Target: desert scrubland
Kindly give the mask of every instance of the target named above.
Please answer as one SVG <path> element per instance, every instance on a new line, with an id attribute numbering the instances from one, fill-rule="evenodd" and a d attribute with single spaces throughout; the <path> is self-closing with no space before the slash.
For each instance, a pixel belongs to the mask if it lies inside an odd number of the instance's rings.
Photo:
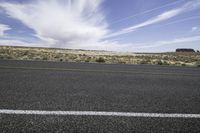
<path id="1" fill-rule="evenodd" d="M 163 65 L 185 66 L 189 66 L 200 67 L 200 53 L 196 52 L 181 52 L 175 53 L 176 52 L 159 53 L 138 53 L 114 52 L 106 51 L 84 50 L 78 50 L 66 49 L 46 48 L 42 48 L 24 47 L 2 46 L 0 46 L 0 59 L 22 60 L 54 61 L 65 62 L 85 62 L 98 63 L 119 64 L 142 64 Z"/>

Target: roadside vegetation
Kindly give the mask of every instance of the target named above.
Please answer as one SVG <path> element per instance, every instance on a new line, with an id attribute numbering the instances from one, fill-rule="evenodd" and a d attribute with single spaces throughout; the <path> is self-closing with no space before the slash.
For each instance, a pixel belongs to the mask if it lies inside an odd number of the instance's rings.
<path id="1" fill-rule="evenodd" d="M 170 53 L 161 53 L 147 54 L 137 53 L 139 54 L 133 53 L 126 53 L 112 52 L 88 50 L 76 50 L 64 49 L 42 48 L 18 47 L 4 46 L 0 46 L 0 59 L 26 60 L 48 61 L 70 62 L 85 62 L 98 63 L 119 64 L 144 64 L 161 65 L 165 65 L 186 66 L 193 66 L 200 67 L 200 53 L 198 52 L 194 53 L 190 52 Z"/>

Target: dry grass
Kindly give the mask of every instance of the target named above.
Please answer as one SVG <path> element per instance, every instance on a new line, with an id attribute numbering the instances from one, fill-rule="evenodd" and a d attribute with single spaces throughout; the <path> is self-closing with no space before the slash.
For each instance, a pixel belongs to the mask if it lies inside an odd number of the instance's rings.
<path id="1" fill-rule="evenodd" d="M 149 54 L 143 54 L 127 53 L 113 52 L 101 51 L 79 50 L 62 49 L 44 48 L 38 48 L 22 47 L 0 46 L 0 59 L 4 59 L 25 60 L 35 60 L 52 61 L 73 62 L 91 62 L 119 64 L 145 64 L 162 65 L 166 65 L 187 66 L 196 66 L 200 67 L 200 53 L 171 53 Z"/>

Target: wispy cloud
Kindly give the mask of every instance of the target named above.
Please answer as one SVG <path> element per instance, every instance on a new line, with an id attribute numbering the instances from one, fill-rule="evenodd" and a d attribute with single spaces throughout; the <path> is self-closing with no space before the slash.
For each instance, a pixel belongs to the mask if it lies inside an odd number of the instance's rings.
<path id="1" fill-rule="evenodd" d="M 198 29 L 198 27 L 192 27 L 192 31 L 197 31 Z"/>
<path id="2" fill-rule="evenodd" d="M 72 45 L 76 45 L 85 43 L 84 45 L 88 45 L 86 43 L 91 43 L 95 42 L 96 43 L 100 41 L 108 32 L 107 26 L 108 25 L 105 19 L 105 15 L 101 9 L 101 4 L 104 0 L 51 0 L 45 1 L 38 0 L 27 3 L 20 4 L 14 3 L 10 3 L 6 2 L 0 3 L 0 7 L 4 9 L 9 16 L 20 21 L 27 26 L 35 31 L 36 36 L 42 40 L 55 47 L 67 47 Z"/>
<path id="3" fill-rule="evenodd" d="M 200 31 L 200 27 L 195 26 L 193 27 L 192 27 L 191 31 L 194 32 L 199 32 Z"/>
<path id="4" fill-rule="evenodd" d="M 41 46 L 45 47 L 49 47 L 47 43 L 47 45 L 43 45 L 42 43 L 34 43 L 26 42 L 18 40 L 12 40 L 8 39 L 2 40 L 0 38 L 0 46 L 24 46 L 37 47 L 41 47 Z"/>
<path id="5" fill-rule="evenodd" d="M 0 25 L 0 37 L 4 37 L 5 35 L 5 31 L 12 29 L 7 25 L 1 24 Z"/>
<path id="6" fill-rule="evenodd" d="M 145 12 L 141 12 L 137 14 L 136 14 L 126 17 L 122 18 L 111 23 L 112 24 L 118 23 L 128 20 L 137 16 L 146 14 L 154 11 L 160 9 L 170 6 L 171 6 L 184 1 L 185 0 L 177 0 L 179 1 L 175 1 L 171 3 L 169 3 L 165 5 L 160 6 L 149 10 L 143 11 Z"/>
<path id="7" fill-rule="evenodd" d="M 200 8 L 200 0 L 193 0 L 191 1 L 190 1 L 180 7 L 167 11 L 161 14 L 146 21 L 136 25 L 131 26 L 127 28 L 125 28 L 117 32 L 113 33 L 110 34 L 105 37 L 108 38 L 118 36 L 120 35 L 129 33 L 134 31 L 140 28 L 154 24 L 167 20 L 176 16 L 180 14 L 194 10 L 198 8 Z"/>

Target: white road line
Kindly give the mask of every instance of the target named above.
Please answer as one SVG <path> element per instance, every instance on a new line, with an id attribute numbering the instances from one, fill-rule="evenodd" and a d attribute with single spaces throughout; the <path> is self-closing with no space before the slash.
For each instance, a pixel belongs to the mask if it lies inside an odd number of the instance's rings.
<path id="1" fill-rule="evenodd" d="M 30 110 L 16 110 L 0 109 L 0 114 L 19 115 L 57 115 L 68 116 L 72 115 L 77 116 L 107 116 L 124 117 L 147 117 L 164 118 L 194 118 L 198 119 L 200 118 L 200 114 L 188 114 L 168 113 L 144 113 L 126 112 L 109 112 L 91 111 L 48 111 Z"/>

